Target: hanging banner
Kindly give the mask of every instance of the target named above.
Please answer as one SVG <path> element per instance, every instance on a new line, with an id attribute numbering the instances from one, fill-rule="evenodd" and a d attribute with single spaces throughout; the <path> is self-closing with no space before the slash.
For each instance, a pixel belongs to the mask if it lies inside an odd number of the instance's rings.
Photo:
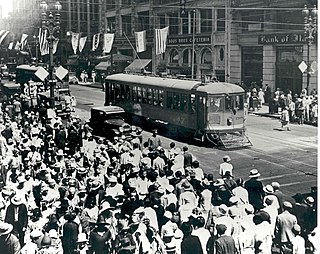
<path id="1" fill-rule="evenodd" d="M 92 51 L 94 51 L 98 48 L 100 40 L 100 33 L 97 33 L 99 34 L 95 34 L 93 37 L 92 44 Z"/>
<path id="2" fill-rule="evenodd" d="M 146 51 L 146 31 L 141 31 L 139 32 L 135 32 L 136 48 L 137 53 L 141 52 Z"/>
<path id="3" fill-rule="evenodd" d="M 72 40 L 71 38 L 72 47 L 75 55 L 77 52 L 79 41 L 79 35 L 81 34 L 77 33 L 73 33 L 72 31 Z"/>
<path id="4" fill-rule="evenodd" d="M 79 52 L 83 52 L 82 51 L 85 45 L 87 38 L 87 36 L 83 37 L 81 37 L 79 41 Z"/>
<path id="5" fill-rule="evenodd" d="M 110 53 L 110 51 L 111 51 L 114 39 L 114 34 L 112 33 L 106 33 L 108 34 L 104 34 L 103 48 L 103 52 L 106 53 Z"/>
<path id="6" fill-rule="evenodd" d="M 53 42 L 53 54 L 55 54 L 57 50 L 58 42 L 59 44 L 59 39 L 55 39 Z"/>
<path id="7" fill-rule="evenodd" d="M 20 50 L 20 45 L 21 45 L 19 41 L 17 41 L 14 49 L 18 51 Z"/>
<path id="8" fill-rule="evenodd" d="M 29 36 L 26 34 L 22 34 L 21 39 L 21 50 L 23 50 L 24 46 L 25 46 L 27 41 L 26 42 L 26 38 Z"/>
<path id="9" fill-rule="evenodd" d="M 13 49 L 13 44 L 15 43 L 11 42 L 10 42 L 8 46 L 8 49 L 11 50 Z"/>
<path id="10" fill-rule="evenodd" d="M 2 42 L 9 33 L 9 31 L 7 31 L 1 30 L 0 33 L 0 46 Z"/>

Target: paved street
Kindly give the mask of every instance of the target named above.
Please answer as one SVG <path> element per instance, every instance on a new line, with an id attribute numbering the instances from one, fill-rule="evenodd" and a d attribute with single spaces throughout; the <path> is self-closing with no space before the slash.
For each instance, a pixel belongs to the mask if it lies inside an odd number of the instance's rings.
<path id="1" fill-rule="evenodd" d="M 279 131 L 280 124 L 279 120 L 250 114 L 247 120 L 248 136 L 253 145 L 251 148 L 231 151 L 224 151 L 207 147 L 201 147 L 188 143 L 189 149 L 200 162 L 202 167 L 206 173 L 212 173 L 217 177 L 217 168 L 222 161 L 222 157 L 227 154 L 232 158 L 232 162 L 234 166 L 234 173 L 236 177 L 242 177 L 246 179 L 250 169 L 257 168 L 261 173 L 261 177 L 265 183 L 270 183 L 277 180 L 282 186 L 284 192 L 290 196 L 298 192 L 304 193 L 310 191 L 310 187 L 317 185 L 317 127 L 306 125 L 291 125 L 291 131 Z M 85 119 L 90 119 L 90 108 L 93 106 L 101 106 L 104 102 L 104 94 L 101 89 L 91 87 L 76 85 L 71 85 L 72 94 L 76 96 L 78 103 L 76 114 Z M 162 137 L 164 145 L 166 148 L 172 140 L 166 137 Z M 148 132 L 144 132 L 144 138 L 147 139 L 151 134 Z M 182 146 L 186 144 L 176 141 L 178 146 Z"/>

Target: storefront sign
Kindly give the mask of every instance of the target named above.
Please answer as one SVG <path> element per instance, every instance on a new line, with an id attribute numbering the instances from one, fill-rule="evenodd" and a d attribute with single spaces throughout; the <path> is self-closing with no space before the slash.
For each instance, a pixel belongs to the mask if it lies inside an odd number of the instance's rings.
<path id="1" fill-rule="evenodd" d="M 291 34 L 275 34 L 259 35 L 258 40 L 258 44 L 299 44 L 304 43 L 306 42 L 304 34 L 300 34 L 295 33 Z"/>
<path id="2" fill-rule="evenodd" d="M 193 38 L 192 35 L 185 35 L 187 36 L 179 37 L 169 37 L 168 40 L 168 44 L 171 45 L 181 45 L 192 44 L 192 43 Z M 211 44 L 211 35 L 196 35 L 195 38 L 195 44 Z"/>

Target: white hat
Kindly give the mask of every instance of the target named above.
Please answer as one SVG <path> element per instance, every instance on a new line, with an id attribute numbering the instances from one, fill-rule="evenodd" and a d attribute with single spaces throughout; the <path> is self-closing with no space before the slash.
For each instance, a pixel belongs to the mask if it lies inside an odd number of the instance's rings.
<path id="1" fill-rule="evenodd" d="M 51 229 L 51 231 L 50 229 L 48 233 L 51 238 L 53 238 L 57 239 L 58 238 L 58 234 L 56 230 L 55 229 Z"/>
<path id="2" fill-rule="evenodd" d="M 222 158 L 228 162 L 232 161 L 231 160 L 231 158 L 227 155 L 226 155 Z"/>
<path id="3" fill-rule="evenodd" d="M 259 177 L 260 175 L 259 171 L 256 169 L 252 169 L 251 171 L 250 169 L 249 177 L 252 178 Z"/>
<path id="4" fill-rule="evenodd" d="M 270 194 L 274 193 L 274 189 L 271 185 L 267 185 L 263 188 L 264 192 L 267 192 L 265 193 Z"/>
<path id="5" fill-rule="evenodd" d="M 78 236 L 78 240 L 77 241 L 78 243 L 83 242 L 87 242 L 88 241 L 87 237 L 85 233 L 80 233 Z"/>

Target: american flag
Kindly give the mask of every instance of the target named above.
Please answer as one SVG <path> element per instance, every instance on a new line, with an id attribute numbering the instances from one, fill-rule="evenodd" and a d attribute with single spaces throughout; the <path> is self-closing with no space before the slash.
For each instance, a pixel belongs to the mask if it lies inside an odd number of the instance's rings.
<path id="1" fill-rule="evenodd" d="M 155 33 L 156 47 L 156 55 L 158 55 L 164 53 L 166 51 L 167 39 L 168 31 L 169 27 L 166 27 L 162 29 L 155 29 Z"/>
<path id="2" fill-rule="evenodd" d="M 38 34 L 39 42 L 39 46 L 40 52 L 42 56 L 45 55 L 49 54 L 49 45 L 47 39 L 47 31 L 46 29 L 42 30 L 42 28 L 39 28 L 39 36 Z"/>
<path id="3" fill-rule="evenodd" d="M 1 44 L 5 38 L 9 33 L 9 31 L 3 30 L 1 30 L 0 33 L 0 46 Z"/>

